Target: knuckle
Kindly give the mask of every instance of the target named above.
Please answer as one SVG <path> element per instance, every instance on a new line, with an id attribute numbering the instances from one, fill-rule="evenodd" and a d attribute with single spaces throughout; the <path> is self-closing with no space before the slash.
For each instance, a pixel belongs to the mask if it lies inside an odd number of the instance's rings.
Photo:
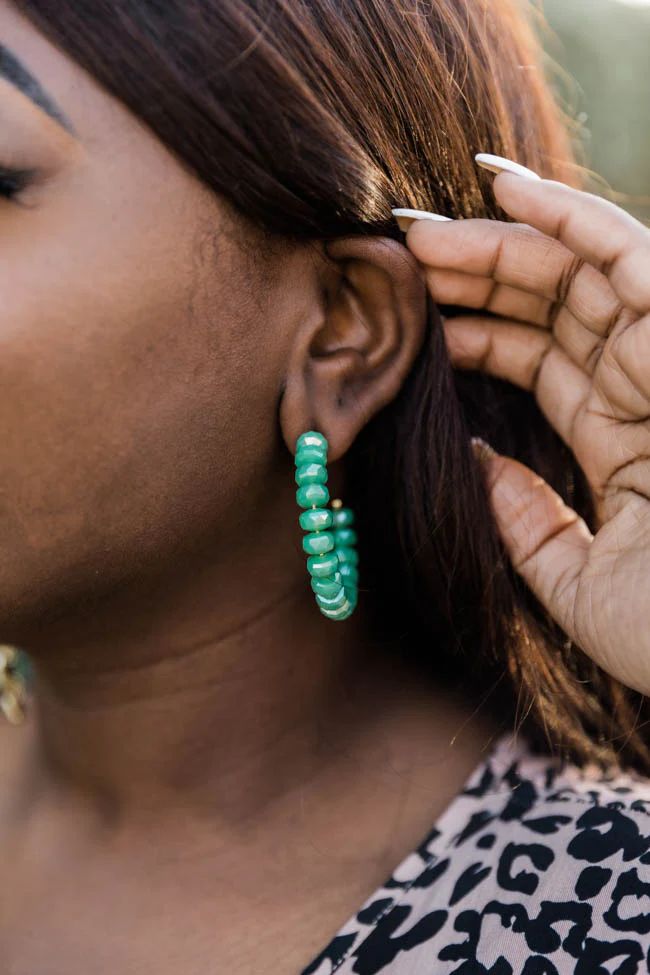
<path id="1" fill-rule="evenodd" d="M 576 255 L 572 255 L 563 265 L 559 277 L 557 285 L 555 300 L 561 304 L 565 304 L 578 274 L 586 263 L 584 259 Z"/>

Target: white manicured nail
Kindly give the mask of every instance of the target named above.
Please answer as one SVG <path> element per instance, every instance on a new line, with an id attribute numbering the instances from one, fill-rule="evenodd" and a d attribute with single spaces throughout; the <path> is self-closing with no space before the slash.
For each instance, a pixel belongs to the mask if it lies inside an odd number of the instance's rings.
<path id="1" fill-rule="evenodd" d="M 503 171 L 511 172 L 532 179 L 541 180 L 540 176 L 532 170 L 518 163 L 506 158 L 486 153 L 478 153 L 474 158 L 478 165 L 485 169 L 497 174 Z"/>
<path id="2" fill-rule="evenodd" d="M 425 219 L 436 221 L 449 221 L 453 218 L 423 210 L 404 208 L 395 208 L 390 211 L 395 217 L 400 229 L 405 232 L 414 220 Z"/>
<path id="3" fill-rule="evenodd" d="M 473 436 L 470 440 L 471 447 L 475 456 L 476 456 L 481 460 L 486 460 L 497 455 L 497 453 L 491 445 L 481 437 Z"/>

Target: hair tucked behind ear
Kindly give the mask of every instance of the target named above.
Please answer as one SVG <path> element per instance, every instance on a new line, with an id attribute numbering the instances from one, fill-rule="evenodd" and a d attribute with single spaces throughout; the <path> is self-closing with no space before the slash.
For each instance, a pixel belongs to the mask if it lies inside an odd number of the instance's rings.
<path id="1" fill-rule="evenodd" d="M 544 23 L 536 10 L 517 0 L 176 0 L 15 0 L 16 8 L 141 118 L 179 159 L 271 241 L 330 240 L 344 234 L 381 234 L 403 239 L 390 212 L 395 205 L 422 208 L 458 217 L 487 216 L 507 219 L 492 197 L 491 177 L 473 163 L 480 150 L 514 158 L 544 176 L 583 185 L 570 134 L 574 123 L 556 103 L 534 27 Z M 358 511 L 362 590 L 379 634 L 395 633 L 409 656 L 440 678 L 458 679 L 508 725 L 519 724 L 542 750 L 556 751 L 576 761 L 618 762 L 650 773 L 650 753 L 642 726 L 648 716 L 647 701 L 606 675 L 558 629 L 510 566 L 497 534 L 469 437 L 479 433 L 499 450 L 535 468 L 594 528 L 590 494 L 581 471 L 528 392 L 486 375 L 451 370 L 437 309 L 430 302 L 428 335 L 400 396 L 370 421 L 347 456 L 347 502 Z"/>

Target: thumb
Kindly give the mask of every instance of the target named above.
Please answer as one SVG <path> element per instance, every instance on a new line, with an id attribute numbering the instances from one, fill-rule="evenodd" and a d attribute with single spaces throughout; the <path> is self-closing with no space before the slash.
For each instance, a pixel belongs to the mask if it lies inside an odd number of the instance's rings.
<path id="1" fill-rule="evenodd" d="M 577 639 L 573 629 L 574 607 L 581 573 L 586 563 L 593 536 L 583 519 L 536 473 L 517 460 L 499 454 L 481 438 L 472 437 L 472 448 L 482 465 L 491 506 L 500 535 L 514 567 L 547 610 L 570 638 Z"/>

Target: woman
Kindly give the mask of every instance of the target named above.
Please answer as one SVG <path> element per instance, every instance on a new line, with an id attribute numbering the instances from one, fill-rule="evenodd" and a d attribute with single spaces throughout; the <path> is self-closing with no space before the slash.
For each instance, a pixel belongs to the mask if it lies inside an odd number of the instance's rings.
<path id="1" fill-rule="evenodd" d="M 288 0 L 115 0 L 111 4 L 0 0 L 3 344 L 1 621 L 3 641 L 26 652 L 34 672 L 25 722 L 2 728 L 2 966 L 14 975 L 125 972 L 242 973 L 595 972 L 622 954 L 628 973 L 646 966 L 650 924 L 638 904 L 648 890 L 647 630 L 643 613 L 648 560 L 647 379 L 648 231 L 621 210 L 580 191 L 581 170 L 572 156 L 569 121 L 554 105 L 532 26 L 515 3 Z M 312 552 L 339 510 L 352 512 L 339 572 L 316 569 L 334 549 Z M 514 159 L 544 180 L 489 171 Z M 500 452 L 481 465 L 471 449 L 474 434 Z"/>

